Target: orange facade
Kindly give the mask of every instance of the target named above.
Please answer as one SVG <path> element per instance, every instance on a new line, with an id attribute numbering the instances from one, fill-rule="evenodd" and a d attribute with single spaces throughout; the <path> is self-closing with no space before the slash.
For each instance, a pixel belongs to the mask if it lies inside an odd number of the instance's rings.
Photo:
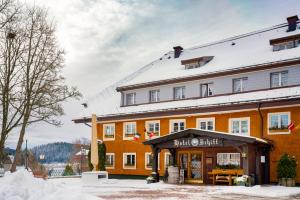
<path id="1" fill-rule="evenodd" d="M 213 113 L 208 115 L 198 114 L 200 115 L 180 116 L 172 117 L 172 116 L 161 118 L 141 119 L 121 121 L 99 122 L 98 121 L 97 128 L 98 139 L 103 140 L 103 124 L 114 123 L 115 125 L 115 139 L 111 141 L 104 141 L 107 148 L 107 153 L 114 153 L 115 159 L 114 169 L 106 169 L 111 174 L 138 175 L 151 175 L 151 169 L 145 169 L 145 153 L 147 152 L 151 153 L 151 147 L 142 144 L 145 139 L 145 122 L 147 121 L 160 120 L 160 136 L 169 134 L 170 130 L 169 120 L 174 119 L 185 119 L 186 123 L 185 128 L 196 128 L 196 118 L 215 118 L 215 130 L 222 132 L 229 132 L 229 118 L 237 118 L 250 117 L 250 135 L 256 137 L 260 138 L 261 124 L 261 119 L 258 110 L 246 110 L 242 111 L 235 111 L 223 113 Z M 270 182 L 277 182 L 276 169 L 277 161 L 284 152 L 296 157 L 297 160 L 300 160 L 300 128 L 292 131 L 288 134 L 268 134 L 268 113 L 286 112 L 290 112 L 290 121 L 294 122 L 296 126 L 300 124 L 300 106 L 295 106 L 291 107 L 271 108 L 267 109 L 265 108 L 261 109 L 263 120 L 263 139 L 270 140 L 274 146 L 270 153 Z M 123 122 L 130 122 L 132 121 L 136 122 L 137 132 L 141 134 L 141 136 L 137 141 L 131 140 L 123 140 Z M 136 153 L 136 169 L 123 169 L 123 153 Z M 164 152 L 161 152 L 159 156 L 159 172 L 161 176 L 163 175 L 165 166 L 164 165 Z M 300 184 L 300 167 L 298 165 L 298 174 L 296 180 Z"/>

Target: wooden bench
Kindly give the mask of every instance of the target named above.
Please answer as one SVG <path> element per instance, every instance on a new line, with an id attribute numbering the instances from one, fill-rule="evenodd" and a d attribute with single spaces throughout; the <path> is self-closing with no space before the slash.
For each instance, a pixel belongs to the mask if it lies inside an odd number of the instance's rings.
<path id="1" fill-rule="evenodd" d="M 227 184 L 232 185 L 233 183 L 233 179 L 235 178 L 243 175 L 243 169 L 213 169 L 212 172 L 208 172 L 210 173 L 208 174 L 212 176 L 210 177 L 213 181 L 214 186 L 217 183 L 229 183 Z"/>

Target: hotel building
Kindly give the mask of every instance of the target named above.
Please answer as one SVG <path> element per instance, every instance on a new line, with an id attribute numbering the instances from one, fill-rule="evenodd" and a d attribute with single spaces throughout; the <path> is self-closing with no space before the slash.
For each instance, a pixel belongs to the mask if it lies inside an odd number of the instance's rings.
<path id="1" fill-rule="evenodd" d="M 98 99 L 98 107 L 102 107 L 101 111 L 95 111 L 93 117 L 82 117 L 72 120 L 76 123 L 91 123 L 92 131 L 92 163 L 97 167 L 97 141 L 101 140 L 106 144 L 107 152 L 106 168 L 110 175 L 147 175 L 163 176 L 168 165 L 175 165 L 184 170 L 185 181 L 189 182 L 209 184 L 211 180 L 208 175 L 211 170 L 219 166 L 234 165 L 243 169 L 245 174 L 254 176 L 257 184 L 277 182 L 277 163 L 281 155 L 287 153 L 300 161 L 300 132 L 299 128 L 300 120 L 300 28 L 297 16 L 291 16 L 285 23 L 261 30 L 211 43 L 189 48 L 176 47 L 118 84 L 107 98 Z M 300 173 L 297 173 L 296 182 L 300 183 Z M 293 124 L 295 128 L 287 127 Z"/>

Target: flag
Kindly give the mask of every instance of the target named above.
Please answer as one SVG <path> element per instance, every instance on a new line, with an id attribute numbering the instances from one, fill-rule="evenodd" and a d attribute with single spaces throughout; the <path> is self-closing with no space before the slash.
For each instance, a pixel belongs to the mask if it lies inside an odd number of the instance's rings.
<path id="1" fill-rule="evenodd" d="M 149 138 L 151 138 L 155 135 L 153 134 L 155 133 L 151 132 L 148 134 Z"/>
<path id="2" fill-rule="evenodd" d="M 135 133 L 134 138 L 135 142 L 136 141 L 140 138 L 140 134 L 139 133 Z"/>
<path id="3" fill-rule="evenodd" d="M 293 131 L 295 128 L 295 124 L 292 122 L 288 125 L 288 129 L 291 131 Z"/>

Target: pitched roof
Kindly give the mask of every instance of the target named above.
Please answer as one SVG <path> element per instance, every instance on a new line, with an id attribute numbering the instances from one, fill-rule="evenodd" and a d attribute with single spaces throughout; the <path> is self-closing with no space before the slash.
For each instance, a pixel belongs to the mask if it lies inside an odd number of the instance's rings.
<path id="1" fill-rule="evenodd" d="M 254 32 L 230 38 L 220 41 L 191 48 L 184 49 L 179 58 L 173 59 L 173 51 L 167 53 L 159 59 L 149 64 L 102 91 L 93 98 L 88 100 L 88 107 L 81 116 L 91 116 L 92 112 L 100 116 L 106 116 L 123 115 L 133 113 L 146 113 L 148 112 L 181 109 L 188 107 L 199 107 L 216 106 L 249 102 L 262 101 L 269 101 L 273 99 L 287 99 L 300 97 L 300 86 L 286 88 L 282 88 L 266 91 L 255 91 L 246 93 L 234 94 L 223 96 L 216 96 L 203 99 L 188 99 L 179 101 L 163 102 L 152 104 L 137 105 L 120 107 L 121 94 L 114 89 L 137 84 L 149 83 L 155 81 L 171 79 L 177 79 L 185 77 L 191 77 L 225 71 L 232 71 L 241 68 L 253 68 L 266 63 L 274 63 L 289 60 L 299 60 L 300 56 L 300 48 L 296 48 L 273 52 L 269 40 L 286 37 L 300 33 L 299 24 L 295 31 L 287 32 L 287 23 Z M 215 56 L 210 62 L 203 66 L 198 68 L 186 70 L 181 63 L 182 60 L 187 60 L 204 56 Z"/>
<path id="2" fill-rule="evenodd" d="M 149 68 L 143 73 L 138 75 L 131 80 L 120 85 L 119 88 L 133 85 L 149 83 L 157 81 L 172 79 L 177 79 L 187 77 L 213 73 L 231 70 L 249 66 L 249 67 L 261 64 L 299 58 L 300 52 L 300 48 L 296 48 L 273 52 L 270 44 L 270 40 L 292 36 L 300 33 L 299 24 L 295 31 L 287 32 L 287 24 L 282 24 L 273 27 L 230 38 L 212 43 L 185 49 L 182 52 L 179 58 L 174 58 L 173 51 L 168 52 L 159 59 L 153 62 Z M 186 70 L 180 61 L 184 60 L 188 60 L 205 56 L 215 56 L 210 62 L 203 66 L 198 68 Z"/>

